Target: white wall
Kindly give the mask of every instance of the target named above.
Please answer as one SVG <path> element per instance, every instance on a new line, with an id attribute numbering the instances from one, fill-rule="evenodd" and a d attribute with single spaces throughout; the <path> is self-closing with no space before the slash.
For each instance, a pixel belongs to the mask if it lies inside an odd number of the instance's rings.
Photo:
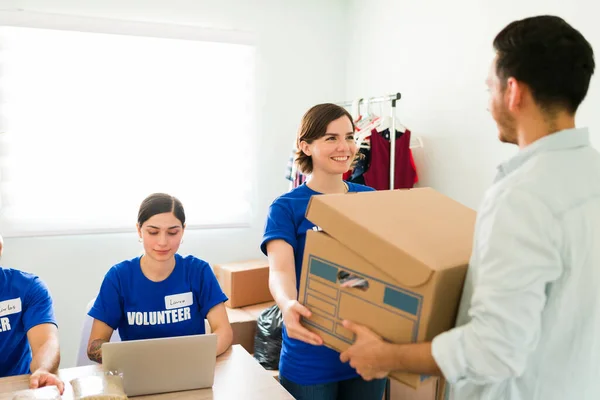
<path id="1" fill-rule="evenodd" d="M 75 0 L 48 0 L 10 1 L 0 3 L 0 9 L 22 8 L 29 12 L 37 12 L 179 24 L 254 32 L 258 37 L 259 138 L 258 143 L 261 149 L 257 167 L 257 195 L 254 221 L 250 229 L 188 231 L 180 252 L 194 254 L 212 263 L 238 260 L 261 255 L 258 249 L 267 208 L 273 198 L 287 190 L 287 182 L 283 179 L 286 164 L 301 116 L 307 108 L 317 102 L 343 100 L 345 88 L 345 36 L 346 7 L 343 0 L 284 2 L 273 0 L 226 0 L 214 1 L 192 0 L 109 0 L 90 2 Z M 62 347 L 63 367 L 74 366 L 85 305 L 95 294 L 107 269 L 118 261 L 135 256 L 142 250 L 132 227 L 132 234 L 122 234 L 6 239 L 2 265 L 37 273 L 48 284 L 54 297 Z M 235 103 L 232 97 L 232 120 L 224 122 L 224 128 L 245 129 L 235 125 Z M 208 169 L 205 173 L 216 173 Z M 223 156 L 228 157 L 224 148 Z"/>
<path id="2" fill-rule="evenodd" d="M 600 55 L 600 28 L 590 0 L 575 0 L 571 2 L 540 0 L 509 0 L 502 2 L 486 0 L 438 0 L 418 1 L 396 0 L 352 0 L 348 30 L 350 34 L 349 59 L 347 73 L 347 94 L 350 98 L 373 96 L 400 91 L 403 99 L 398 103 L 398 114 L 402 123 L 424 139 L 425 147 L 414 152 L 422 185 L 432 187 L 476 209 L 484 191 L 495 177 L 496 165 L 516 152 L 515 146 L 499 144 L 493 119 L 487 111 L 486 73 L 493 57 L 492 42 L 496 34 L 507 24 L 513 20 L 540 14 L 555 14 L 564 18 L 582 32 Z M 594 111 L 600 109 L 600 77 L 596 76 L 592 80 L 588 97 L 580 109 L 577 123 L 592 127 L 592 142 L 600 149 L 600 114 Z"/>
<path id="3" fill-rule="evenodd" d="M 494 35 L 511 20 L 539 13 L 558 13 L 580 29 L 600 54 L 600 31 L 591 8 L 591 1 L 575 0 L 566 6 L 563 2 L 536 0 L 525 1 L 433 0 L 419 2 L 400 0 L 307 0 L 300 2 L 269 0 L 214 0 L 109 0 L 90 2 L 75 0 L 4 0 L 0 9 L 20 8 L 30 11 L 143 21 L 163 22 L 255 32 L 258 36 L 259 76 L 259 146 L 263 149 L 258 164 L 256 212 L 251 229 L 188 231 L 181 252 L 192 253 L 213 263 L 257 256 L 266 209 L 273 198 L 287 189 L 287 183 L 282 177 L 292 141 L 302 114 L 308 107 L 318 102 L 377 95 L 398 91 L 402 93 L 398 114 L 405 125 L 424 138 L 425 148 L 415 152 L 422 186 L 431 186 L 476 209 L 485 189 L 493 178 L 496 165 L 515 151 L 512 147 L 497 143 L 495 125 L 486 110 L 487 98 L 484 81 L 493 54 L 491 45 Z M 54 295 L 63 351 L 62 366 L 69 367 L 74 363 L 85 304 L 95 293 L 106 270 L 116 262 L 137 255 L 141 249 L 133 232 L 125 234 L 6 239 L 3 265 L 38 273 L 48 284 Z M 600 117 L 592 112 L 600 106 L 600 84 L 595 77 L 577 122 L 600 130 Z M 600 147 L 597 135 L 592 140 Z"/>

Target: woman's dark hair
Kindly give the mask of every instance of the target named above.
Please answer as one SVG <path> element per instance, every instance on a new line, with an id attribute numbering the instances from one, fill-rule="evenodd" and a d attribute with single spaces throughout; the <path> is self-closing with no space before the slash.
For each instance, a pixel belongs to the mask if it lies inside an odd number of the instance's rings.
<path id="1" fill-rule="evenodd" d="M 138 214 L 138 223 L 140 227 L 151 217 L 158 214 L 173 212 L 176 218 L 180 220 L 183 227 L 185 224 L 185 213 L 181 202 L 176 197 L 162 193 L 155 193 L 150 195 L 142 202 Z"/>

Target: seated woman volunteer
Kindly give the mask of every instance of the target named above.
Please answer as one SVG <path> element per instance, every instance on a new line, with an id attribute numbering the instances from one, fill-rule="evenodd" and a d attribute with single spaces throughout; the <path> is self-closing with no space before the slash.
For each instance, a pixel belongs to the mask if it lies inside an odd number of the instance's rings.
<path id="1" fill-rule="evenodd" d="M 144 255 L 120 263 L 112 267 L 106 274 L 95 302 L 88 314 L 94 319 L 88 344 L 88 357 L 94 361 L 102 363 L 101 344 L 110 340 L 113 330 L 117 329 L 122 340 L 131 340 L 205 334 L 204 319 L 208 319 L 212 332 L 217 335 L 217 354 L 222 354 L 232 343 L 232 332 L 224 304 L 227 298 L 221 289 L 210 266 L 204 261 L 192 256 L 183 257 L 176 253 L 180 245 L 185 227 L 185 214 L 181 201 L 169 195 L 158 193 L 151 195 L 144 200 L 139 209 L 137 230 L 144 249 Z"/>
<path id="2" fill-rule="evenodd" d="M 339 353 L 323 345 L 320 337 L 304 328 L 300 323 L 300 316 L 309 317 L 312 313 L 297 301 L 306 236 L 306 231 L 316 226 L 304 217 L 311 195 L 368 191 L 374 190 L 368 187 L 343 181 L 343 173 L 348 171 L 358 152 L 354 140 L 354 124 L 347 110 L 333 104 L 320 104 L 307 111 L 302 120 L 297 139 L 298 153 L 296 159 L 297 166 L 302 173 L 310 175 L 306 183 L 279 197 L 272 204 L 269 210 L 261 249 L 269 257 L 270 271 L 270 289 L 283 315 L 284 328 L 279 370 L 281 383 L 295 398 L 319 400 L 381 399 L 385 388 L 385 380 L 363 381 L 349 364 L 341 362 Z"/>

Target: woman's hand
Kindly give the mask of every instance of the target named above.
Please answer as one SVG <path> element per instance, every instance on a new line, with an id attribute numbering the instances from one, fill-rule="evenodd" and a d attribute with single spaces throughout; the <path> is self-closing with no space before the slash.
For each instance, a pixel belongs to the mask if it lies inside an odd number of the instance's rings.
<path id="1" fill-rule="evenodd" d="M 289 300 L 284 306 L 282 310 L 283 320 L 287 333 L 288 337 L 295 339 L 314 345 L 322 345 L 323 343 L 322 338 L 316 334 L 310 331 L 301 325 L 300 320 L 301 317 L 309 318 L 312 313 L 304 306 L 296 300 Z"/>

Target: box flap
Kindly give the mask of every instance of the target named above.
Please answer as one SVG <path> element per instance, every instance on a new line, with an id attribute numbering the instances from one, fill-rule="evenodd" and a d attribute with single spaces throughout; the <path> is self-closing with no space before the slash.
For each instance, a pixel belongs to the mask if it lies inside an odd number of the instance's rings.
<path id="1" fill-rule="evenodd" d="M 412 287 L 418 286 L 426 282 L 434 271 L 463 266 L 468 263 L 471 250 L 476 215 L 475 211 L 430 188 L 367 192 L 312 196 L 305 217 L 331 236 L 353 250 L 403 284 Z M 416 261 L 410 263 L 410 269 L 403 268 L 392 260 L 407 260 L 407 258 Z"/>

